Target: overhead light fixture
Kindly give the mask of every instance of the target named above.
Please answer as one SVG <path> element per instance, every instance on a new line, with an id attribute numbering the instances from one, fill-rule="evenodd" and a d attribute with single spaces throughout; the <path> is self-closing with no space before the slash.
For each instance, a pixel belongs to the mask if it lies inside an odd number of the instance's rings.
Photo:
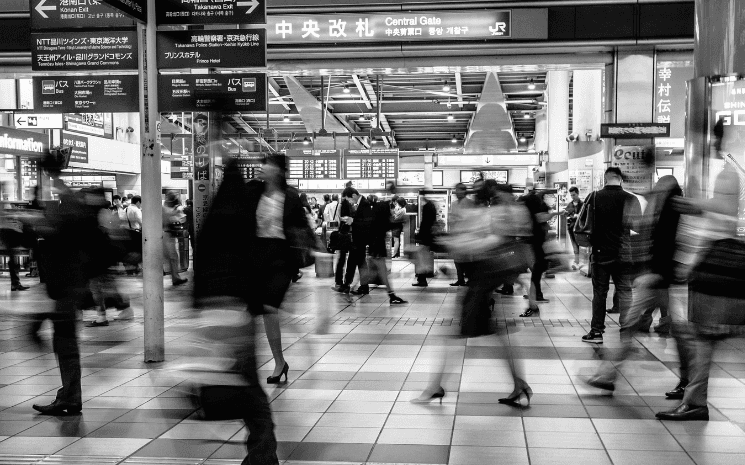
<path id="1" fill-rule="evenodd" d="M 447 119 L 447 120 L 452 122 L 453 120 L 454 122 L 455 118 L 453 114 L 452 113 L 448 114 Z"/>
<path id="2" fill-rule="evenodd" d="M 456 135 L 453 135 L 452 139 L 451 140 L 452 143 L 457 143 L 458 141 L 458 137 L 457 139 Z"/>
<path id="3" fill-rule="evenodd" d="M 443 89 L 442 87 L 443 92 L 450 92 L 451 90 L 451 88 L 448 82 L 446 81 L 444 81 L 443 84 Z"/>
<path id="4" fill-rule="evenodd" d="M 352 91 L 350 90 L 348 85 L 345 85 L 343 89 L 343 93 L 348 94 Z"/>
<path id="5" fill-rule="evenodd" d="M 376 145 L 378 143 L 377 139 L 373 138 L 372 139 L 371 143 L 374 145 Z"/>
<path id="6" fill-rule="evenodd" d="M 309 145 L 310 143 L 310 141 L 308 137 L 305 137 L 303 140 L 303 145 Z"/>
<path id="7" fill-rule="evenodd" d="M 283 121 L 286 123 L 289 123 L 291 120 L 289 115 L 287 114 L 286 113 L 283 117 Z"/>
<path id="8" fill-rule="evenodd" d="M 527 142 L 527 140 L 525 136 L 521 136 L 519 139 L 520 142 L 523 143 Z"/>
<path id="9" fill-rule="evenodd" d="M 536 89 L 536 85 L 533 79 L 530 79 L 530 81 L 528 87 L 529 90 L 534 90 Z"/>
<path id="10" fill-rule="evenodd" d="M 358 120 L 358 121 L 362 122 L 366 120 L 365 115 L 363 114 L 361 114 Z"/>
<path id="11" fill-rule="evenodd" d="M 525 119 L 529 119 L 531 117 L 530 113 L 526 113 L 528 112 L 524 113 L 523 118 Z"/>

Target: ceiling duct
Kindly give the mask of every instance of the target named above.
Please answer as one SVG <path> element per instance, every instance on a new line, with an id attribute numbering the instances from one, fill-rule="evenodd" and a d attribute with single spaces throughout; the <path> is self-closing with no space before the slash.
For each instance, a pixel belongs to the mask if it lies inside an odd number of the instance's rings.
<path id="1" fill-rule="evenodd" d="M 468 131 L 465 143 L 465 154 L 503 153 L 517 149 L 517 143 L 513 129 L 512 120 L 507 110 L 505 97 L 496 72 L 488 72 L 486 77 L 482 93 L 474 116 Z"/>

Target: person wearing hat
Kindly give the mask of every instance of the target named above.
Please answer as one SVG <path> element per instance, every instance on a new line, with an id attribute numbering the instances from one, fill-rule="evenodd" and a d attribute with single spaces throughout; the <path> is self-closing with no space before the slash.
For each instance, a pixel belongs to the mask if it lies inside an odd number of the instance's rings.
<path id="1" fill-rule="evenodd" d="M 176 238 L 172 233 L 174 225 L 183 223 L 185 220 L 185 215 L 180 205 L 179 194 L 171 191 L 166 194 L 166 198 L 163 207 L 163 242 L 164 258 L 170 269 L 173 287 L 185 284 L 189 280 L 180 276 L 179 271 L 180 267 L 179 262 L 179 257 L 176 245 Z"/>

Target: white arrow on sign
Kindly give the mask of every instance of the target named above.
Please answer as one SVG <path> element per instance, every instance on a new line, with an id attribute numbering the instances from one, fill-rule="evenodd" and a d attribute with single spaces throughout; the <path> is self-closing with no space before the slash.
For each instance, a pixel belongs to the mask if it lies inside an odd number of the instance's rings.
<path id="1" fill-rule="evenodd" d="M 56 11 L 57 7 L 53 5 L 49 6 L 45 6 L 45 4 L 47 0 L 40 0 L 39 4 L 35 7 L 35 10 L 45 19 L 49 19 L 49 16 L 44 12 L 47 11 Z"/>
<path id="2" fill-rule="evenodd" d="M 260 5 L 259 0 L 252 0 L 250 1 L 238 1 L 237 4 L 238 7 L 250 7 L 246 14 L 251 14 Z"/>

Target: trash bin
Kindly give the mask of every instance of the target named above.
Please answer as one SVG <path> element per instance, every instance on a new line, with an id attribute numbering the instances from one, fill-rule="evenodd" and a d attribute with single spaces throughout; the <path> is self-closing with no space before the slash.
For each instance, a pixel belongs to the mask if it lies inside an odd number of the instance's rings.
<path id="1" fill-rule="evenodd" d="M 179 255 L 180 272 L 187 271 L 189 267 L 190 257 L 190 249 L 189 234 L 187 230 L 176 232 L 177 236 L 177 248 Z"/>

